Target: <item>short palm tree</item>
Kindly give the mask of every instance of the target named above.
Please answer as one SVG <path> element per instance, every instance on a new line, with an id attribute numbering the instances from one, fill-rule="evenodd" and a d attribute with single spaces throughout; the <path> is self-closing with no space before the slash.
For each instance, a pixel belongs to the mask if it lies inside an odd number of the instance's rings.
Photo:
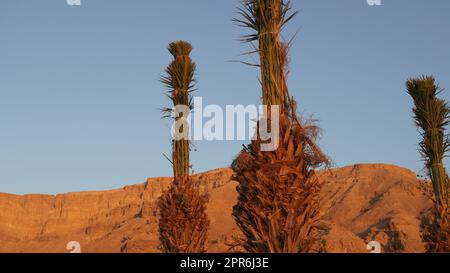
<path id="1" fill-rule="evenodd" d="M 278 105 L 280 110 L 279 129 L 280 143 L 275 151 L 263 151 L 261 147 L 262 141 L 258 138 L 245 147 L 233 162 L 232 167 L 235 173 L 234 179 L 238 182 L 238 203 L 234 206 L 233 215 L 237 224 L 245 236 L 239 243 L 248 252 L 290 253 L 319 251 L 322 234 L 328 229 L 320 221 L 319 193 L 321 186 L 314 173 L 315 168 L 328 163 L 328 159 L 314 143 L 318 131 L 317 127 L 300 123 L 296 113 L 295 101 L 290 97 L 286 83 L 288 52 L 289 45 L 280 41 L 280 33 L 283 27 L 296 13 L 290 14 L 291 4 L 283 0 L 244 0 L 240 13 L 242 19 L 236 20 L 239 24 L 252 30 L 251 34 L 243 37 L 243 41 L 259 43 L 255 50 L 259 55 L 261 73 L 262 95 L 263 104 L 268 106 L 267 121 L 271 118 L 270 112 L 275 110 L 274 105 Z"/>
<path id="2" fill-rule="evenodd" d="M 178 127 L 174 135 L 179 134 L 179 136 L 172 141 L 172 159 L 174 178 L 173 183 L 168 190 L 164 192 L 159 201 L 160 215 L 159 228 L 161 245 L 164 252 L 171 253 L 192 253 L 205 251 L 205 245 L 209 223 L 206 213 L 207 196 L 199 192 L 199 185 L 192 180 L 189 175 L 189 161 L 190 143 L 188 137 L 188 132 L 189 128 L 186 123 L 181 122 L 183 118 L 187 118 L 185 112 L 174 110 L 171 107 L 164 110 L 165 114 L 174 118 L 175 122 L 180 122 L 182 125 Z M 162 81 L 169 90 L 168 96 L 172 101 L 175 108 L 182 106 L 189 110 L 192 109 L 192 99 L 191 94 L 194 84 L 194 76 L 196 65 L 189 56 L 192 49 L 191 45 L 184 41 L 178 41 L 170 44 L 168 48 L 174 59 L 166 69 L 166 75 L 162 77 Z"/>
<path id="3" fill-rule="evenodd" d="M 443 160 L 450 147 L 450 141 L 449 137 L 445 132 L 446 126 L 450 124 L 450 108 L 447 102 L 438 98 L 439 88 L 432 76 L 421 76 L 421 77 L 410 79 L 406 82 L 407 91 L 414 101 L 414 106 L 413 110 L 415 122 L 420 131 L 422 140 L 419 145 L 421 155 L 425 163 L 425 166 L 431 179 L 433 188 L 436 211 L 435 219 L 425 236 L 429 242 L 429 251 L 433 252 L 450 251 L 450 228 L 449 205 L 449 179 L 443 164 Z"/>

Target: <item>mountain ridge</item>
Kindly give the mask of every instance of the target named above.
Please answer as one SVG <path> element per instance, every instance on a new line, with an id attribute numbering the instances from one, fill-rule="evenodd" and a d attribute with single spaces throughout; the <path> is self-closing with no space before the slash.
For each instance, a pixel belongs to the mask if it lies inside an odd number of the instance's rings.
<path id="1" fill-rule="evenodd" d="M 44 194 L 33 194 L 17 195 L 0 193 L 0 252 L 68 252 L 65 247 L 69 241 L 79 241 L 83 252 L 158 252 L 158 214 L 156 200 L 171 181 L 170 177 L 149 178 L 146 182 L 106 191 L 86 191 L 52 195 Z M 357 164 L 318 172 L 317 177 L 325 182 L 321 194 L 323 219 L 330 223 L 331 230 L 326 239 L 328 252 L 367 252 L 366 243 L 371 240 L 377 240 L 386 247 L 393 233 L 392 226 L 396 227 L 403 240 L 406 252 L 424 252 L 424 247 L 420 237 L 420 219 L 432 206 L 431 202 L 419 188 L 419 181 L 414 172 L 398 166 L 385 164 Z M 236 202 L 237 194 L 235 189 L 238 184 L 230 179 L 233 173 L 229 168 L 220 168 L 192 176 L 199 182 L 202 191 L 207 191 L 210 195 L 208 213 L 211 223 L 208 245 L 208 252 L 223 252 L 229 250 L 229 245 L 233 244 L 233 238 L 241 235 L 232 217 L 232 207 Z"/>

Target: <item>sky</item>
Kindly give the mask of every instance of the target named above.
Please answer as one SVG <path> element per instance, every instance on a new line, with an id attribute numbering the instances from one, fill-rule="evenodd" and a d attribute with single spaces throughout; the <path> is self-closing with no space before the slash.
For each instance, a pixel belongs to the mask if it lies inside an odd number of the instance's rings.
<path id="1" fill-rule="evenodd" d="M 171 0 L 159 1 L 137 0 L 81 0 L 81 6 L 68 6 L 65 0 L 2 0 L 0 10 L 0 191 L 17 194 L 36 193 L 52 194 L 75 191 L 112 189 L 145 181 L 147 177 L 171 176 L 171 166 L 162 153 L 170 154 L 170 121 L 162 119 L 160 109 L 171 104 L 164 94 L 166 90 L 159 80 L 171 58 L 166 48 L 171 41 L 183 39 L 193 44 L 192 57 L 197 64 L 197 96 L 202 96 L 204 104 L 233 105 L 259 104 L 261 91 L 257 69 L 233 61 L 250 59 L 242 54 L 250 50 L 249 45 L 239 41 L 240 36 L 249 32 L 231 21 L 237 16 L 238 0 Z M 417 149 L 419 138 L 411 116 L 412 102 L 403 85 L 408 77 L 431 73 L 445 90 L 440 97 L 450 101 L 450 0 L 383 0 L 381 6 L 369 6 L 365 0 L 293 0 L 293 8 L 300 13 L 285 29 L 283 37 L 288 40 L 294 37 L 290 57 L 289 89 L 297 100 L 302 115 L 315 117 L 323 131 L 319 144 L 338 167 L 359 163 L 386 163 L 405 167 L 417 172 L 424 168 Z M 229 166 L 246 141 L 195 141 L 196 151 L 191 155 L 194 172 Z M 445 165 L 450 169 L 450 161 L 446 159 Z"/>

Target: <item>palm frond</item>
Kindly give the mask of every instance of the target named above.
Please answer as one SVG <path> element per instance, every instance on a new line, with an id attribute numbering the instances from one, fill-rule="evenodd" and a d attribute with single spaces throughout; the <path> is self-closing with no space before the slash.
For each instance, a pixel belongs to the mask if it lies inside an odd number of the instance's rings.
<path id="1" fill-rule="evenodd" d="M 280 105 L 289 106 L 286 100 L 289 96 L 285 87 L 286 85 L 280 77 L 284 70 L 283 60 L 279 58 L 285 53 L 279 40 L 280 33 L 284 26 L 294 18 L 297 12 L 292 12 L 292 5 L 290 1 L 280 0 L 243 0 L 242 5 L 238 10 L 239 18 L 234 19 L 234 22 L 243 27 L 250 29 L 251 32 L 241 37 L 241 41 L 251 43 L 258 41 L 258 46 L 254 52 L 260 54 L 259 64 L 246 63 L 255 66 L 261 67 L 261 79 L 263 90 L 262 95 L 263 105 Z M 289 112 L 288 108 L 285 112 Z"/>
<path id="2" fill-rule="evenodd" d="M 443 163 L 443 159 L 449 150 L 450 144 L 450 140 L 449 135 L 445 133 L 446 126 L 450 125 L 450 108 L 448 103 L 437 96 L 441 91 L 435 81 L 434 77 L 430 76 L 421 76 L 421 77 L 409 79 L 406 83 L 407 92 L 412 98 L 414 102 L 414 106 L 413 111 L 415 123 L 420 131 L 421 140 L 419 144 L 419 151 L 425 163 L 427 169 L 432 181 L 436 198 L 440 205 L 448 205 L 448 201 L 449 183 L 447 179 L 447 175 Z"/>

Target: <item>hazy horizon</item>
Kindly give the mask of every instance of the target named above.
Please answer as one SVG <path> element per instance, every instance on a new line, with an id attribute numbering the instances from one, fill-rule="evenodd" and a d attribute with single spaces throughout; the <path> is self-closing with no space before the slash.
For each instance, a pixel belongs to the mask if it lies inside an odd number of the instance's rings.
<path id="1" fill-rule="evenodd" d="M 171 166 L 161 153 L 170 154 L 170 121 L 161 119 L 160 108 L 171 105 L 159 80 L 171 58 L 166 48 L 170 41 L 185 39 L 194 45 L 192 56 L 198 67 L 196 96 L 202 96 L 205 104 L 259 104 L 261 93 L 256 69 L 230 60 L 249 60 L 242 56 L 250 48 L 237 39 L 247 32 L 232 22 L 240 1 L 175 0 L 167 1 L 82 0 L 79 7 L 68 6 L 65 0 L 43 1 L 5 0 L 0 10 L 0 181 L 0 192 L 20 194 L 29 193 L 58 193 L 89 190 L 104 190 L 142 182 L 148 177 L 171 176 Z M 338 167 L 359 163 L 386 163 L 420 171 L 423 167 L 418 151 L 419 136 L 412 119 L 412 100 L 406 93 L 404 85 L 407 78 L 424 74 L 434 75 L 441 87 L 447 89 L 439 96 L 450 101 L 450 16 L 450 0 L 383 0 L 383 6 L 368 6 L 365 0 L 333 1 L 293 0 L 293 8 L 301 11 L 285 30 L 284 37 L 288 40 L 296 34 L 291 51 L 289 89 L 299 103 L 299 110 L 304 116 L 314 115 L 323 131 L 319 144 Z M 194 171 L 199 172 L 228 166 L 246 141 L 195 141 L 197 150 L 191 154 Z M 446 159 L 446 166 L 450 167 L 450 160 Z"/>

